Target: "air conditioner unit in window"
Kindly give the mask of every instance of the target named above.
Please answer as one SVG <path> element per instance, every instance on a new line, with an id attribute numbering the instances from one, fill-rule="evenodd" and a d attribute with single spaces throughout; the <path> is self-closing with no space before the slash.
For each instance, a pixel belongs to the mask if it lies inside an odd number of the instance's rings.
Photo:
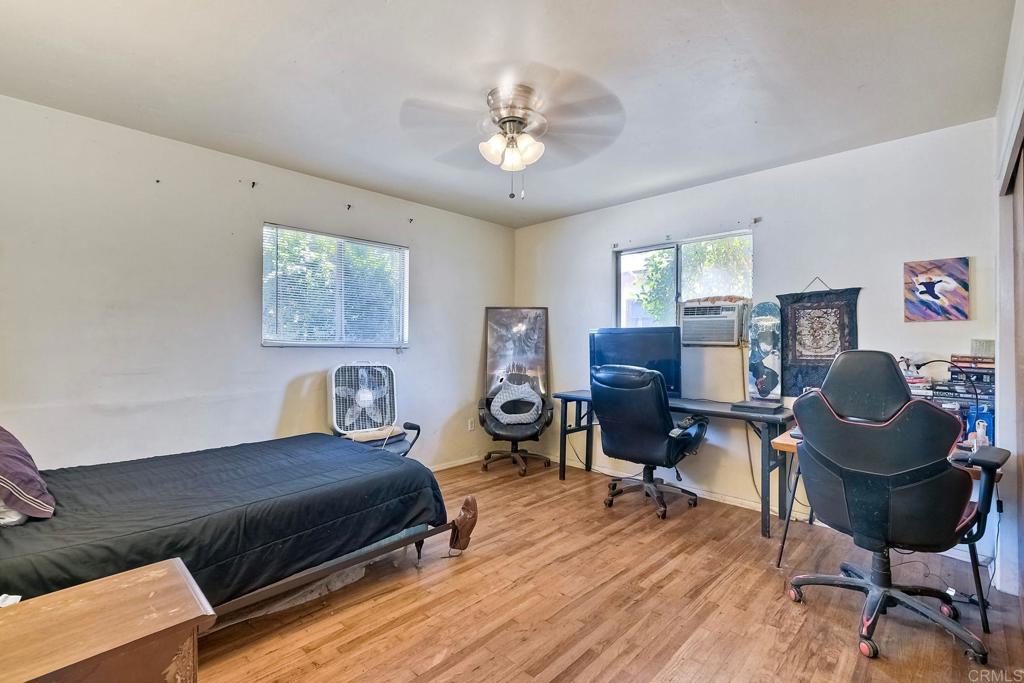
<path id="1" fill-rule="evenodd" d="M 749 304 L 745 302 L 711 303 L 700 301 L 687 301 L 680 304 L 681 341 L 683 346 L 738 346 L 745 337 Z"/>

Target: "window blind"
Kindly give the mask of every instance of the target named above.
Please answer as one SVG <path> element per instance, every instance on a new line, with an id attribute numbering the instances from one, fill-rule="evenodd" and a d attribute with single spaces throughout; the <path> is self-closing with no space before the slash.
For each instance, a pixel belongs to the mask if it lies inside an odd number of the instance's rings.
<path id="1" fill-rule="evenodd" d="M 408 343 L 408 248 L 311 232 L 270 224 L 263 224 L 263 343 L 270 345 L 302 345 L 384 347 L 401 347 Z"/>

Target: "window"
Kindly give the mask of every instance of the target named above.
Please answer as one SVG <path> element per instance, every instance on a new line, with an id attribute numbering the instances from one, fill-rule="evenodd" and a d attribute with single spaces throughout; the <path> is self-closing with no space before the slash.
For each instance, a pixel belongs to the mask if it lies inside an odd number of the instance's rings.
<path id="1" fill-rule="evenodd" d="M 619 327 L 641 327 L 674 325 L 676 320 L 677 282 L 677 247 L 673 246 L 626 252 L 619 254 Z"/>
<path id="2" fill-rule="evenodd" d="M 745 232 L 681 243 L 620 252 L 617 255 L 618 285 L 617 318 L 619 327 L 665 326 L 678 324 L 677 302 L 698 298 L 731 295 L 752 297 L 753 247 L 751 233 Z"/>
<path id="3" fill-rule="evenodd" d="M 262 311 L 263 343 L 267 345 L 300 345 L 378 347 L 401 347 L 408 343 L 408 248 L 316 233 L 270 224 L 263 224 L 263 302 Z"/>

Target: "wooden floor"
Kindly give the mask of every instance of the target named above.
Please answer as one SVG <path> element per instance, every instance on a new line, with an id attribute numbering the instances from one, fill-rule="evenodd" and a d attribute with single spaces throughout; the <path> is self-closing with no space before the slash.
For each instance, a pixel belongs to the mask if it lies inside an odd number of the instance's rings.
<path id="1" fill-rule="evenodd" d="M 555 467 L 545 470 L 532 464 L 528 477 L 517 477 L 511 465 L 497 464 L 486 474 L 469 465 L 438 474 L 452 515 L 468 492 L 477 495 L 481 516 L 470 548 L 462 558 L 448 559 L 444 536 L 428 540 L 422 570 L 415 570 L 411 557 L 397 568 L 386 562 L 370 568 L 367 577 L 323 601 L 228 628 L 200 640 L 202 683 L 234 681 L 486 681 L 901 681 L 998 680 L 973 677 L 961 647 L 939 629 L 898 608 L 883 618 L 875 635 L 881 658 L 869 661 L 856 652 L 861 595 L 834 589 L 808 588 L 803 605 L 785 598 L 786 577 L 799 572 L 834 572 L 845 558 L 862 564 L 870 558 L 837 532 L 794 523 L 782 571 L 773 566 L 778 541 L 760 538 L 757 513 L 707 500 L 690 510 L 680 498 L 670 502 L 668 520 L 660 521 L 642 495 L 625 495 L 610 510 L 603 507 L 606 477 L 571 469 L 565 482 L 558 481 Z M 992 634 L 985 638 L 991 652 L 989 668 L 1004 671 L 1024 668 L 1024 642 L 1017 599 L 993 591 Z M 940 578 L 972 593 L 968 564 L 932 555 L 910 555 L 894 571 L 897 581 L 942 585 Z M 976 608 L 963 604 L 964 624 L 981 634 Z"/>

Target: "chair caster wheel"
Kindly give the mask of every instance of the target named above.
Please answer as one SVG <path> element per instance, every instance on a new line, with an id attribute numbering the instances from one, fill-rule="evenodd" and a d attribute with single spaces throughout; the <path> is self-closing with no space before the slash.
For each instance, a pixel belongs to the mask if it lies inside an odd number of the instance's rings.
<path id="1" fill-rule="evenodd" d="M 794 602 L 799 603 L 803 601 L 803 594 L 800 588 L 795 586 L 791 586 L 787 592 L 788 597 Z"/>
<path id="2" fill-rule="evenodd" d="M 858 645 L 860 654 L 868 658 L 876 658 L 879 653 L 878 647 L 873 640 L 862 637 Z"/>
<path id="3" fill-rule="evenodd" d="M 525 468 L 521 468 L 518 472 L 520 477 L 524 477 L 527 473 L 527 469 Z"/>
<path id="4" fill-rule="evenodd" d="M 693 508 L 697 507 L 698 503 L 697 499 L 693 498 L 688 500 L 688 507 Z"/>
<path id="5" fill-rule="evenodd" d="M 979 653 L 970 649 L 965 650 L 965 655 L 969 660 L 974 662 L 982 666 L 987 665 L 987 653 Z"/>
<path id="6" fill-rule="evenodd" d="M 663 520 L 666 519 L 667 513 L 667 509 L 659 509 L 656 514 L 659 518 Z"/>
<path id="7" fill-rule="evenodd" d="M 604 500 L 604 506 L 608 508 L 612 508 L 614 500 L 612 497 L 609 497 Z"/>
<path id="8" fill-rule="evenodd" d="M 957 607 L 953 605 L 944 603 L 940 606 L 939 610 L 941 614 L 955 621 L 958 621 L 960 617 L 960 613 Z"/>
<path id="9" fill-rule="evenodd" d="M 481 470 L 486 472 L 487 470 L 488 472 L 488 465 L 489 464 L 485 463 L 481 465 Z"/>
<path id="10" fill-rule="evenodd" d="M 545 460 L 544 462 L 544 466 L 545 468 L 549 468 L 551 466 L 551 462 L 549 460 Z"/>

